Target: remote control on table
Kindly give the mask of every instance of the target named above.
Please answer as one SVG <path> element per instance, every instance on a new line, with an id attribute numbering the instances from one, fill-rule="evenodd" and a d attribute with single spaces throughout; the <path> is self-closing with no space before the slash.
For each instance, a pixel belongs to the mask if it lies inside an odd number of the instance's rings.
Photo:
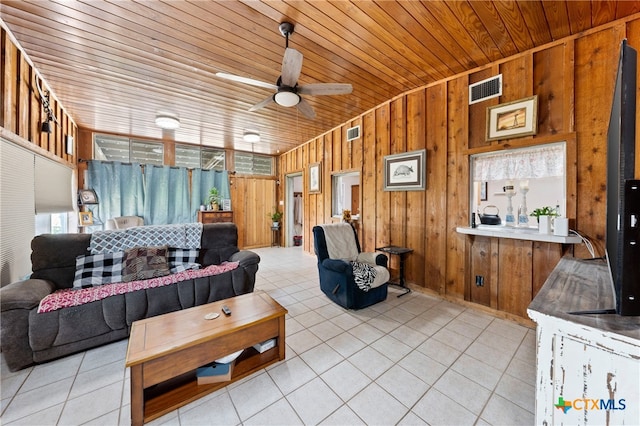
<path id="1" fill-rule="evenodd" d="M 229 307 L 226 305 L 225 304 L 222 308 L 222 312 L 226 315 L 228 316 L 231 315 L 231 311 Z"/>

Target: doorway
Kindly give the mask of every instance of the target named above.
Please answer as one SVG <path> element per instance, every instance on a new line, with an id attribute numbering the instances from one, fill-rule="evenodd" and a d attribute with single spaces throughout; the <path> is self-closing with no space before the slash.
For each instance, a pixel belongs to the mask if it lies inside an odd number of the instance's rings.
<path id="1" fill-rule="evenodd" d="M 284 223 L 284 246 L 289 247 L 302 244 L 303 227 L 304 219 L 303 186 L 303 177 L 301 172 L 292 174 L 286 175 L 286 205 L 285 203 L 286 213 Z"/>

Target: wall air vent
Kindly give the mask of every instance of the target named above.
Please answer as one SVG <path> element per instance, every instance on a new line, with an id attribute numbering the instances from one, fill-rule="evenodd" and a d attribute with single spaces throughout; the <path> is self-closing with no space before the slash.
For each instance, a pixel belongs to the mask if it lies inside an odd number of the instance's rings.
<path id="1" fill-rule="evenodd" d="M 469 85 L 469 105 L 500 96 L 502 95 L 502 74 L 498 75 L 473 84 Z"/>
<path id="2" fill-rule="evenodd" d="M 360 136 L 360 125 L 353 127 L 347 129 L 347 141 L 351 141 L 359 138 Z"/>

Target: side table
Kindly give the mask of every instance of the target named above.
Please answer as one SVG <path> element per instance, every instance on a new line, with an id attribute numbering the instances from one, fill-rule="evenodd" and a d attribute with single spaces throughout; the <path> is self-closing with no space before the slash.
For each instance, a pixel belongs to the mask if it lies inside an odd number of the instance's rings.
<path id="1" fill-rule="evenodd" d="M 272 236 L 272 247 L 279 247 L 280 245 L 280 226 L 271 226 Z"/>
<path id="2" fill-rule="evenodd" d="M 376 250 L 391 254 L 399 256 L 399 278 L 397 283 L 391 282 L 387 284 L 402 288 L 405 291 L 396 297 L 400 297 L 412 291 L 405 285 L 404 276 L 404 266 L 407 254 L 413 252 L 413 249 L 403 247 L 395 246 L 386 246 L 382 247 L 376 248 Z"/>

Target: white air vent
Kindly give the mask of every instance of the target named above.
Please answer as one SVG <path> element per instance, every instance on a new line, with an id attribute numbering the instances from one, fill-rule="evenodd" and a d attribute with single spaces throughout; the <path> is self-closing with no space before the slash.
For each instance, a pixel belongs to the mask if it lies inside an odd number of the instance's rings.
<path id="1" fill-rule="evenodd" d="M 502 74 L 497 75 L 497 76 L 469 85 L 469 105 L 493 98 L 497 97 L 502 95 Z"/>
<path id="2" fill-rule="evenodd" d="M 359 138 L 360 136 L 360 125 L 353 127 L 347 129 L 347 141 L 351 141 Z"/>

